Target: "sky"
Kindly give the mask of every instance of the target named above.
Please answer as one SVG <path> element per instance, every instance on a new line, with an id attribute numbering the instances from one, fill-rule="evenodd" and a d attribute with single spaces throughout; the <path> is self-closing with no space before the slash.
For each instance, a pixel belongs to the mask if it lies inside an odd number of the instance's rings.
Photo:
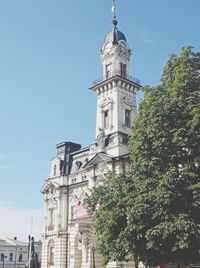
<path id="1" fill-rule="evenodd" d="M 95 93 L 89 90 L 92 82 L 102 76 L 102 66 L 100 60 L 100 51 L 105 35 L 112 27 L 111 0 L 14 0 L 0 0 L 0 7 L 0 235 L 10 237 L 16 236 L 24 242 L 31 231 L 36 238 L 40 237 L 43 219 L 43 198 L 40 192 L 44 180 L 48 178 L 50 170 L 50 160 L 56 154 L 55 145 L 63 141 L 71 141 L 79 143 L 85 146 L 93 142 L 95 135 L 96 101 Z M 130 47 L 133 51 L 130 67 L 130 74 L 141 80 L 142 85 L 154 85 L 158 84 L 164 66 L 171 53 L 178 54 L 183 46 L 192 45 L 195 51 L 200 51 L 199 17 L 200 7 L 200 0 L 116 0 L 117 8 L 118 28 L 125 33 Z M 138 93 L 138 100 L 142 99 L 142 94 Z"/>

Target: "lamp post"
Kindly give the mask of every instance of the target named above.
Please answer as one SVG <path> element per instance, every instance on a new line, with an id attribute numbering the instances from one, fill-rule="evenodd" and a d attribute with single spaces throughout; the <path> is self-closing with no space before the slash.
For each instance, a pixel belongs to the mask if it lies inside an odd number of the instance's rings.
<path id="1" fill-rule="evenodd" d="M 6 258 L 8 257 L 4 255 L 4 252 L 3 254 L 2 252 L 1 257 L 3 264 L 3 268 L 4 268 L 4 262 L 5 258 Z"/>
<path id="2" fill-rule="evenodd" d="M 95 261 L 95 248 L 93 245 L 91 249 L 92 249 L 92 267 L 95 268 L 96 268 Z"/>

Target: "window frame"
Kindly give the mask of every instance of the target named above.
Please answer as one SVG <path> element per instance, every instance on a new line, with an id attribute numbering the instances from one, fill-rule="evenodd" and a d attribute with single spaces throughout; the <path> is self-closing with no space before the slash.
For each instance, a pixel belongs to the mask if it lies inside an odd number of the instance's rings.
<path id="1" fill-rule="evenodd" d="M 123 63 L 120 63 L 120 73 L 122 77 L 127 78 L 127 65 Z"/>
<path id="2" fill-rule="evenodd" d="M 108 109 L 104 111 L 103 112 L 103 123 L 104 129 L 108 129 L 109 127 L 109 110 Z"/>
<path id="3" fill-rule="evenodd" d="M 23 262 L 23 255 L 24 254 L 20 253 L 18 258 L 18 262 Z"/>
<path id="4" fill-rule="evenodd" d="M 125 109 L 124 117 L 125 123 L 124 125 L 129 128 L 131 127 L 131 110 L 126 108 Z"/>
<path id="5" fill-rule="evenodd" d="M 111 74 L 111 68 L 112 64 L 110 63 L 108 64 L 106 64 L 105 69 L 106 79 L 110 78 L 112 75 L 111 76 L 112 72 Z"/>
<path id="6" fill-rule="evenodd" d="M 14 261 L 14 253 L 10 252 L 12 253 L 9 253 L 9 261 L 12 262 Z"/>

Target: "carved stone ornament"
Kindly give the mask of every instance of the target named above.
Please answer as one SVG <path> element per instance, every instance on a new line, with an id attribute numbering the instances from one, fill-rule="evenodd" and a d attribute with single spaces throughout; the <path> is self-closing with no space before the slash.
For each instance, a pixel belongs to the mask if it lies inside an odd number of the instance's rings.
<path id="1" fill-rule="evenodd" d="M 84 200 L 88 194 L 85 190 L 81 189 L 77 190 L 76 189 L 73 193 L 73 195 L 71 199 L 71 201 L 74 201 L 72 202 L 76 201 L 76 203 L 78 203 L 82 204 Z"/>
<path id="2" fill-rule="evenodd" d="M 87 263 L 88 261 L 89 246 L 90 242 L 90 235 L 89 231 L 79 231 L 76 238 L 77 243 L 77 247 L 81 252 L 82 250 L 83 258 L 84 263 Z"/>
<path id="3" fill-rule="evenodd" d="M 122 144 L 123 142 L 123 138 L 120 136 L 116 136 L 114 139 L 114 143 L 117 144 Z"/>
<path id="4" fill-rule="evenodd" d="M 104 130 L 104 129 L 99 128 L 99 132 L 97 136 L 96 141 L 98 145 L 103 147 L 103 143 L 105 135 Z"/>
<path id="5" fill-rule="evenodd" d="M 100 174 L 101 175 L 107 172 L 108 172 L 108 167 L 106 162 L 102 161 L 100 161 L 96 167 L 95 172 L 96 174 Z"/>
<path id="6" fill-rule="evenodd" d="M 90 235 L 89 231 L 79 231 L 76 238 L 77 240 L 77 245 L 80 250 L 82 250 L 82 246 L 86 246 L 89 245 L 89 241 Z"/>
<path id="7" fill-rule="evenodd" d="M 48 209 L 53 209 L 57 207 L 57 202 L 55 198 L 55 197 L 52 196 L 47 202 L 47 205 Z"/>
<path id="8" fill-rule="evenodd" d="M 97 146 L 97 144 L 95 143 L 91 145 L 90 148 L 91 151 L 95 151 Z"/>
<path id="9" fill-rule="evenodd" d="M 125 104 L 132 107 L 133 108 L 135 106 L 134 99 L 128 96 L 125 96 L 121 98 L 121 103 Z"/>
<path id="10" fill-rule="evenodd" d="M 114 103 L 113 98 L 109 97 L 105 97 L 101 100 L 100 107 L 106 106 L 106 105 Z"/>

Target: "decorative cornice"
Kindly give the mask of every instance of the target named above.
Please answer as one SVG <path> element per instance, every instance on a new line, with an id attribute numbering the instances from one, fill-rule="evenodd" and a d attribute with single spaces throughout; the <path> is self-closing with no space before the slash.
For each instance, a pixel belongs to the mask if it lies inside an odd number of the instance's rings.
<path id="1" fill-rule="evenodd" d="M 134 82 L 119 75 L 116 75 L 112 77 L 105 80 L 101 79 L 103 80 L 99 82 L 90 88 L 92 90 L 97 92 L 97 94 L 99 94 L 107 91 L 117 86 L 119 86 L 123 88 L 123 89 L 131 92 L 135 92 L 140 88 L 139 81 L 137 82 L 139 83 Z"/>

